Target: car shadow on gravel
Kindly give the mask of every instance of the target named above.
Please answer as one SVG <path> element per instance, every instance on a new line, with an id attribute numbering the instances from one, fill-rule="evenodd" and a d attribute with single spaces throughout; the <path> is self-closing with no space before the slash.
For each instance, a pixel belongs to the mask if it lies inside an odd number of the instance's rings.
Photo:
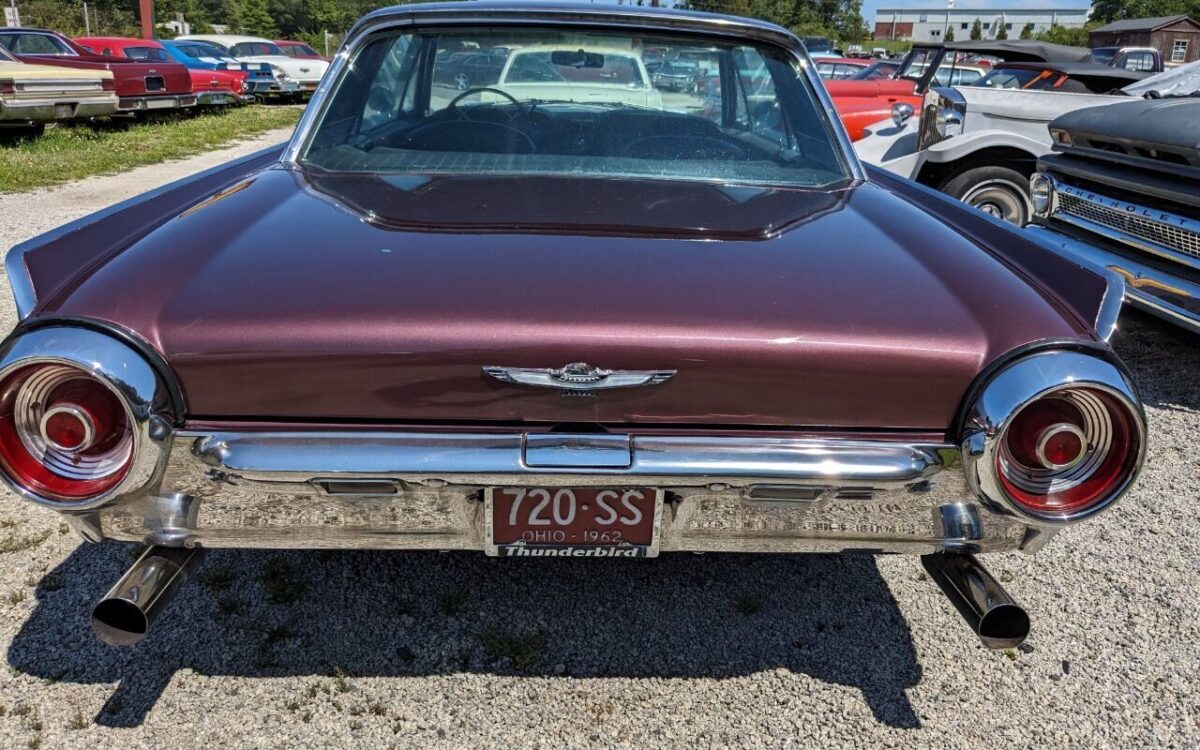
<path id="1" fill-rule="evenodd" d="M 188 669 L 203 675 L 250 677 L 312 676 L 335 689 L 358 677 L 443 675 L 467 672 L 492 675 L 651 678 L 731 678 L 769 670 L 783 670 L 858 689 L 879 723 L 903 729 L 920 725 L 904 691 L 922 678 L 909 629 L 871 555 L 665 555 L 657 560 L 498 560 L 471 553 L 213 551 L 143 643 L 129 650 L 105 646 L 94 637 L 87 622 L 92 604 L 134 559 L 129 544 L 81 545 L 42 581 L 36 592 L 38 604 L 9 646 L 7 662 L 20 672 L 57 682 L 119 684 L 104 706 L 95 706 L 95 723 L 116 728 L 141 725 L 177 671 Z M 776 704 L 764 696 L 764 711 Z"/>
<path id="2" fill-rule="evenodd" d="M 1131 371 L 1146 406 L 1168 408 L 1184 408 L 1200 411 L 1200 388 L 1196 388 L 1196 373 L 1200 372 L 1200 335 L 1186 331 L 1142 312 L 1126 306 L 1119 321 L 1118 331 L 1112 342 L 1115 350 Z"/>

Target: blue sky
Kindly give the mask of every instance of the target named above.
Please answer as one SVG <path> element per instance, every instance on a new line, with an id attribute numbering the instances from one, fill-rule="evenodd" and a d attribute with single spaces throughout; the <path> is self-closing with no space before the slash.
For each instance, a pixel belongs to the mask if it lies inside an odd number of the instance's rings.
<path id="1" fill-rule="evenodd" d="M 955 9 L 991 9 L 1002 10 L 1030 9 L 1087 8 L 1092 4 L 1088 0 L 956 0 Z M 873 28 L 875 11 L 878 7 L 921 7 L 926 6 L 939 9 L 945 7 L 945 0 L 864 0 L 862 14 L 868 28 Z"/>

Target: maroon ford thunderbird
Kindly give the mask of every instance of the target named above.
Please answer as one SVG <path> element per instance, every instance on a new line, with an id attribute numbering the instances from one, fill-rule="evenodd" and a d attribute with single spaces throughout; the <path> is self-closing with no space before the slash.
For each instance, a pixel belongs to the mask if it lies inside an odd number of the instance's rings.
<path id="1" fill-rule="evenodd" d="M 1145 418 L 1130 378 L 1107 344 L 1122 296 L 1121 282 L 1074 265 L 981 213 L 914 184 L 860 165 L 799 40 L 779 27 L 735 18 L 624 7 L 474 3 L 405 6 L 371 13 L 354 28 L 289 144 L 207 171 L 19 245 L 6 258 L 22 321 L 0 349 L 0 470 L 18 496 L 61 513 L 86 540 L 135 540 L 152 546 L 94 609 L 93 627 L 108 643 L 138 642 L 207 547 L 272 547 L 473 550 L 502 557 L 650 557 L 676 551 L 915 553 L 988 647 L 1012 647 L 1027 634 L 1030 619 L 976 560 L 976 553 L 1039 549 L 1060 530 L 1109 508 L 1131 485 L 1145 456 Z M 641 57 L 647 48 L 668 59 L 706 59 L 718 84 L 698 93 L 657 91 Z M 508 49 L 494 83 L 460 91 L 438 71 L 460 49 Z"/>

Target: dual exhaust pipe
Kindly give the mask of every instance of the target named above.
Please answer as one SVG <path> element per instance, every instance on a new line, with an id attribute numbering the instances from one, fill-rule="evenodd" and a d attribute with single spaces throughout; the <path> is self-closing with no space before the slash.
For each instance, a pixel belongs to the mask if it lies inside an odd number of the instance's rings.
<path id="1" fill-rule="evenodd" d="M 192 577 L 205 555 L 202 548 L 152 547 L 140 557 L 96 606 L 92 615 L 92 628 L 99 638 L 110 645 L 131 646 L 145 638 L 153 624 L 182 585 Z M 992 649 L 1013 649 L 1024 641 L 1030 630 L 1030 621 L 1026 612 L 982 566 L 973 556 L 965 554 L 937 553 L 922 556 L 922 565 L 960 613 L 985 647 Z"/>
<path id="2" fill-rule="evenodd" d="M 1019 646 L 1030 633 L 1030 619 L 1026 612 L 972 555 L 955 553 L 935 553 L 922 556 L 922 564 L 927 572 L 955 607 L 984 646 L 990 649 L 1010 649 Z"/>
<path id="3" fill-rule="evenodd" d="M 91 621 L 93 631 L 106 644 L 121 646 L 132 646 L 145 638 L 153 624 L 183 584 L 192 577 L 204 557 L 204 550 L 199 548 L 165 547 L 157 546 L 145 551 L 94 608 Z"/>

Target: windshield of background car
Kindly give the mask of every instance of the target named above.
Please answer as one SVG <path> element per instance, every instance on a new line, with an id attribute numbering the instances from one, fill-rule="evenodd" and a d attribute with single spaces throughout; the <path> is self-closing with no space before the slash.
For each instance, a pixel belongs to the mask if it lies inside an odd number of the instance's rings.
<path id="1" fill-rule="evenodd" d="M 210 58 L 224 60 L 232 60 L 227 51 L 222 48 L 206 43 L 180 43 L 175 47 L 185 55 L 191 58 L 199 59 L 204 58 Z"/>
<path id="2" fill-rule="evenodd" d="M 0 46 L 0 61 L 9 62 L 18 62 L 7 50 Z"/>
<path id="3" fill-rule="evenodd" d="M 74 56 L 78 54 L 64 42 L 56 37 L 49 34 L 39 33 L 6 33 L 0 30 L 0 45 L 18 55 L 51 55 Z"/>
<path id="4" fill-rule="evenodd" d="M 126 47 L 124 50 L 124 56 L 131 59 L 164 62 L 169 60 L 168 56 L 165 50 L 157 47 Z"/>
<path id="5" fill-rule="evenodd" d="M 292 57 L 317 56 L 317 52 L 312 48 L 306 45 L 300 44 L 288 44 L 280 47 L 285 54 Z"/>
<path id="6" fill-rule="evenodd" d="M 977 81 L 975 85 L 985 87 L 1009 89 L 1019 89 L 1042 90 L 1053 88 L 1060 76 L 1049 71 L 1025 68 L 1014 68 L 996 67 L 985 76 Z"/>
<path id="7" fill-rule="evenodd" d="M 851 78 L 855 80 L 873 80 L 888 79 L 892 77 L 899 68 L 899 64 L 892 62 L 877 62 L 855 73 Z"/>
<path id="8" fill-rule="evenodd" d="M 1090 55 L 1093 61 L 1100 64 L 1107 65 L 1112 61 L 1116 54 L 1117 49 L 1113 48 L 1099 48 L 1091 50 Z"/>
<path id="9" fill-rule="evenodd" d="M 721 42 L 694 36 L 645 36 L 624 30 L 597 32 L 521 26 L 512 30 L 456 29 L 376 36 L 360 45 L 324 102 L 299 161 L 308 166 L 338 173 L 537 175 L 651 178 L 816 187 L 849 179 L 849 167 L 826 115 L 794 56 L 783 49 L 741 41 Z M 696 76 L 695 85 L 684 86 L 647 73 L 642 51 L 648 48 L 665 68 L 676 63 Z"/>
<path id="10" fill-rule="evenodd" d="M 284 56 L 285 54 L 278 46 L 272 43 L 264 42 L 245 42 L 232 45 L 229 52 L 235 57 L 278 56 Z"/>

